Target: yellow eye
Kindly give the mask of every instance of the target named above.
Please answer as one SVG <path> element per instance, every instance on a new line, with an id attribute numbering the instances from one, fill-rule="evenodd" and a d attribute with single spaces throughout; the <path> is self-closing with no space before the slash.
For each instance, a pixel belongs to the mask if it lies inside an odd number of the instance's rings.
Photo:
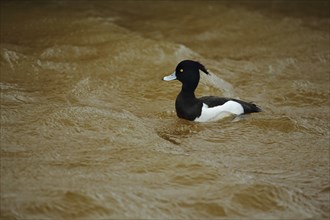
<path id="1" fill-rule="evenodd" d="M 180 69 L 180 72 L 183 72 L 183 69 Z"/>

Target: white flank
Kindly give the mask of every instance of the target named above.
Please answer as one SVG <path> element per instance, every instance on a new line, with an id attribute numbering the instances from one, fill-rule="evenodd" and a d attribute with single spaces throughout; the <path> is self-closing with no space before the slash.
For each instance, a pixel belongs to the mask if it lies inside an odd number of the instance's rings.
<path id="1" fill-rule="evenodd" d="M 205 103 L 203 103 L 202 112 L 201 111 L 201 116 L 196 118 L 194 121 L 199 122 L 203 122 L 216 121 L 224 118 L 229 116 L 233 114 L 235 115 L 239 115 L 244 113 L 244 109 L 243 109 L 242 105 L 237 102 L 233 101 L 228 101 L 222 105 L 209 108 Z"/>

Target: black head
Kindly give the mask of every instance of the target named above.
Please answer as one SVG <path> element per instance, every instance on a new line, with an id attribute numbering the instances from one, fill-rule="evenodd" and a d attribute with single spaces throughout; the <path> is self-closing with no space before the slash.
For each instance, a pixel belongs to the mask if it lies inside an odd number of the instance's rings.
<path id="1" fill-rule="evenodd" d="M 171 80 L 176 79 L 183 83 L 183 89 L 188 89 L 194 91 L 196 88 L 199 82 L 200 76 L 199 70 L 203 71 L 204 73 L 209 74 L 205 67 L 203 65 L 196 61 L 189 60 L 185 60 L 180 62 L 177 66 L 175 72 L 170 76 L 162 78 L 167 81 Z"/>

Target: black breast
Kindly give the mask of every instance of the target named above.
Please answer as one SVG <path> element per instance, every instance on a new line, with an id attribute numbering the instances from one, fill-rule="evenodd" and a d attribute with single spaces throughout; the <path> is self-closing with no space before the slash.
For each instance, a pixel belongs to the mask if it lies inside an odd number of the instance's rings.
<path id="1" fill-rule="evenodd" d="M 192 121 L 194 120 L 201 115 L 201 111 L 203 103 L 199 100 L 194 97 L 196 96 L 187 96 L 184 94 L 180 93 L 177 97 L 175 104 L 177 116 L 180 118 L 186 119 Z"/>

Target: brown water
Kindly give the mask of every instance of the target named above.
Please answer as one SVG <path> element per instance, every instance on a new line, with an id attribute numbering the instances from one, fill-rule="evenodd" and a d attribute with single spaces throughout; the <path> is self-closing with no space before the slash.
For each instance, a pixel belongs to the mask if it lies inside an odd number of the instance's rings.
<path id="1" fill-rule="evenodd" d="M 1 219 L 85 218 L 90 219 L 107 218 L 174 219 L 227 218 L 326 219 L 330 217 L 329 106 L 329 1 L 290 2 L 280 1 L 233 3 L 226 1 L 181 2 L 113 1 L 1 1 Z M 180 89 L 179 82 L 163 82 L 160 78 L 173 72 L 177 63 L 184 59 L 200 60 L 211 72 L 211 77 L 203 76 L 196 95 L 209 95 L 230 96 L 257 103 L 264 111 L 260 113 L 212 123 L 194 123 L 178 119 L 174 111 L 174 101 Z"/>

